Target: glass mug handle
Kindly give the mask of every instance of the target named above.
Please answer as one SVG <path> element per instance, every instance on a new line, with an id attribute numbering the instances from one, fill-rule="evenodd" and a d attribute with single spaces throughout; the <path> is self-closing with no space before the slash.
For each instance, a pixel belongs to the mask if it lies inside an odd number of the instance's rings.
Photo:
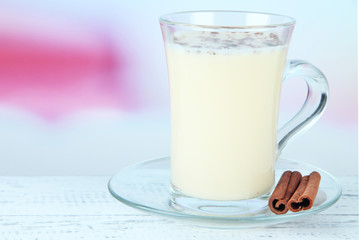
<path id="1" fill-rule="evenodd" d="M 299 77 L 305 80 L 307 85 L 307 96 L 305 101 L 298 113 L 278 130 L 278 137 L 277 156 L 279 156 L 281 152 L 288 142 L 301 133 L 308 129 L 318 120 L 326 106 L 329 90 L 326 78 L 321 71 L 311 64 L 302 60 L 290 60 L 288 63 L 289 67 L 284 77 L 284 82 L 294 77 Z"/>

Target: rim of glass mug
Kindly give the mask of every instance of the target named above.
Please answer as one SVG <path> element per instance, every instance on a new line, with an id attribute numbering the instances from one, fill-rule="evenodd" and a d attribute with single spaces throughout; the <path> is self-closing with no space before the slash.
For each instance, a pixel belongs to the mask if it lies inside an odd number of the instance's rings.
<path id="1" fill-rule="evenodd" d="M 195 27 L 205 29 L 232 29 L 232 30 L 267 28 L 271 28 L 291 26 L 295 24 L 296 20 L 293 18 L 288 16 L 277 14 L 261 12 L 244 11 L 226 10 L 201 10 L 197 11 L 185 11 L 169 13 L 164 15 L 160 16 L 159 20 L 161 24 L 172 25 L 187 27 Z M 242 24 L 238 24 L 239 21 L 235 21 L 231 18 L 231 23 L 222 24 L 218 24 L 210 23 L 212 24 L 202 23 L 191 23 L 195 20 L 198 21 L 199 18 L 195 19 L 193 17 L 189 18 L 185 20 L 185 16 L 189 16 L 195 14 L 202 15 L 202 19 L 205 19 L 205 21 L 210 21 L 209 15 L 205 16 L 204 14 L 222 14 L 231 15 L 235 16 L 235 15 L 243 17 L 247 15 L 246 19 L 249 24 L 244 23 Z M 257 23 L 262 21 L 266 21 L 269 23 Z M 247 17 L 252 14 L 252 18 Z M 253 17 L 257 17 L 255 22 Z M 213 23 L 214 19 L 211 19 Z"/>

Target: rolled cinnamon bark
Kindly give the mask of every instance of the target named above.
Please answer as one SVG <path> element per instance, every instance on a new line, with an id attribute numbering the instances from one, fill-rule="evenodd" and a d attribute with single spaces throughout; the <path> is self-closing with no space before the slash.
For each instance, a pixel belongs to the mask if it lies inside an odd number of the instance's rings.
<path id="1" fill-rule="evenodd" d="M 271 196 L 269 200 L 268 205 L 271 211 L 276 214 L 284 214 L 288 212 L 288 208 L 287 203 L 289 199 L 290 199 L 297 188 L 302 178 L 302 176 L 298 171 L 290 172 L 292 171 L 287 171 L 283 173 L 283 174 Z"/>
<path id="2" fill-rule="evenodd" d="M 311 208 L 313 205 L 313 204 L 318 192 L 321 179 L 321 177 L 319 173 L 317 172 L 312 172 L 309 176 L 309 178 L 306 190 L 305 191 L 299 199 L 299 200 L 302 204 L 302 208 L 303 210 L 307 210 Z"/>
<path id="3" fill-rule="evenodd" d="M 288 202 L 288 209 L 292 211 L 293 212 L 298 212 L 302 210 L 302 206 L 299 200 L 300 196 L 304 193 L 306 189 L 308 184 L 309 176 L 304 176 L 301 181 L 297 189 L 291 198 Z"/>
<path id="4" fill-rule="evenodd" d="M 320 174 L 317 172 L 313 172 L 308 176 L 304 176 L 296 191 L 288 202 L 288 209 L 292 211 L 293 212 L 298 212 L 302 210 L 306 210 L 311 208 L 312 207 L 318 191 L 321 178 Z"/>

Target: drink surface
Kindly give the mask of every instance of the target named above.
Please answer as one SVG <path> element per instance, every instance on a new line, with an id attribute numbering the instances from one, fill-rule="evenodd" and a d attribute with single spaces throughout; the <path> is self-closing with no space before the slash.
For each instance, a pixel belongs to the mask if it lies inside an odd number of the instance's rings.
<path id="1" fill-rule="evenodd" d="M 247 51 L 248 52 L 265 51 L 272 50 L 272 47 L 282 47 L 282 41 L 276 33 L 272 32 L 230 32 L 226 31 L 222 32 L 200 31 L 194 31 L 190 32 L 182 31 L 177 31 L 172 36 L 171 42 L 173 43 L 172 46 L 182 47 L 183 50 L 206 53 L 213 54 L 222 53 L 230 54 Z"/>
<path id="2" fill-rule="evenodd" d="M 205 199 L 218 200 L 238 200 L 251 198 L 265 194 L 270 190 L 274 183 L 274 166 L 276 154 L 276 144 L 277 120 L 281 85 L 287 51 L 285 46 L 281 46 L 280 40 L 275 34 L 212 32 L 178 32 L 173 35 L 172 42 L 166 44 L 167 61 L 170 81 L 172 135 L 171 144 L 171 183 L 178 191 L 189 196 Z"/>

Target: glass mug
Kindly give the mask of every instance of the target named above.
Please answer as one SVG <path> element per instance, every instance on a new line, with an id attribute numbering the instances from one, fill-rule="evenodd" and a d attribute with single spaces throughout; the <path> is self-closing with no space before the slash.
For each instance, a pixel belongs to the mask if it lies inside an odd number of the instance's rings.
<path id="1" fill-rule="evenodd" d="M 212 214 L 232 213 L 225 207 L 235 208 L 234 214 L 256 212 L 267 203 L 258 203 L 257 199 L 266 198 L 273 188 L 275 181 L 275 162 L 284 147 L 291 138 L 309 127 L 317 120 L 323 111 L 327 102 L 328 88 L 325 76 L 315 67 L 309 63 L 301 60 L 286 60 L 289 43 L 295 23 L 293 18 L 274 14 L 233 11 L 198 11 L 172 13 L 160 17 L 160 23 L 165 46 L 170 88 L 171 116 L 171 183 L 170 196 L 172 206 L 182 210 L 199 211 L 206 209 Z M 278 113 L 282 81 L 294 77 L 299 77 L 305 80 L 308 87 L 307 99 L 297 114 L 277 132 Z"/>

